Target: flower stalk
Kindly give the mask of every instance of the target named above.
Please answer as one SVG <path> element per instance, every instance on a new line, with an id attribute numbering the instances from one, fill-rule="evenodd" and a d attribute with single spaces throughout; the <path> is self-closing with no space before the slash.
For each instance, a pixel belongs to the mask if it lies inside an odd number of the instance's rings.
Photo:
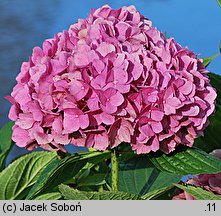
<path id="1" fill-rule="evenodd" d="M 117 190 L 118 192 L 118 183 L 119 179 L 118 168 L 119 170 L 118 160 L 117 149 L 115 148 L 111 150 L 111 176 L 112 190 L 116 192 Z"/>

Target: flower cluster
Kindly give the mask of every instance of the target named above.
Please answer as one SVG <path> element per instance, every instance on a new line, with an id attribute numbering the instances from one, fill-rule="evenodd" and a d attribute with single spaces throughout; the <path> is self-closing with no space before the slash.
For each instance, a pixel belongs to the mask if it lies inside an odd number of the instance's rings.
<path id="1" fill-rule="evenodd" d="M 208 123 L 207 118 L 213 113 L 216 94 L 215 90 L 210 85 L 206 69 L 194 53 L 176 43 L 173 38 L 166 39 L 161 32 L 151 26 L 151 22 L 140 14 L 134 6 L 126 7 L 115 10 L 106 5 L 101 8 L 92 11 L 87 19 L 81 19 L 76 23 L 70 26 L 69 30 L 56 34 L 54 38 L 44 41 L 43 48 L 35 47 L 29 61 L 22 64 L 21 71 L 17 77 L 17 83 L 8 99 L 13 103 L 8 117 L 16 123 L 13 129 L 13 140 L 20 146 L 30 149 L 39 146 L 43 148 L 55 150 L 60 149 L 65 151 L 64 145 L 71 143 L 77 146 L 92 147 L 99 150 L 104 150 L 109 147 L 115 147 L 123 142 L 130 143 L 133 149 L 139 154 L 160 150 L 166 153 L 173 151 L 179 144 L 192 146 L 195 138 L 200 135 Z"/>
<path id="2" fill-rule="evenodd" d="M 212 192 L 217 195 L 220 195 L 221 197 L 221 172 L 214 174 L 204 174 L 192 176 L 194 177 L 186 183 L 193 185 L 197 187 L 202 187 L 206 190 Z M 196 199 L 186 192 L 181 192 L 181 193 L 173 197 L 173 200 L 192 200 Z M 211 153 L 212 155 L 217 157 L 217 158 L 221 159 L 221 149 L 217 150 L 215 150 Z"/>

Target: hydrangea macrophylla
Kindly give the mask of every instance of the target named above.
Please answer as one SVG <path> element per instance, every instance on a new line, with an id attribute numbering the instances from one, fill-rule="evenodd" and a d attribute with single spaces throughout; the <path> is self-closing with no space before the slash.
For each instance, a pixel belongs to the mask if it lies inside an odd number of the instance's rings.
<path id="1" fill-rule="evenodd" d="M 194 175 L 191 180 L 187 181 L 188 184 L 193 185 L 197 187 L 203 187 L 205 190 L 210 191 L 217 195 L 220 195 L 221 197 L 221 172 L 214 174 L 208 174 Z M 181 192 L 181 193 L 173 197 L 173 200 L 192 200 L 196 199 L 186 192 Z M 221 149 L 218 149 L 211 152 L 212 155 L 217 157 L 217 158 L 221 159 Z"/>
<path id="2" fill-rule="evenodd" d="M 81 19 L 76 23 L 70 26 L 69 30 L 56 34 L 54 38 L 44 41 L 43 48 L 35 47 L 29 61 L 22 64 L 21 71 L 17 78 L 17 83 L 8 99 L 13 103 L 8 117 L 16 123 L 13 129 L 13 139 L 18 145 L 29 149 L 39 146 L 43 148 L 56 150 L 60 149 L 64 151 L 64 145 L 71 143 L 78 146 L 93 147 L 99 150 L 104 150 L 109 147 L 115 147 L 122 142 L 130 143 L 133 149 L 139 154 L 160 150 L 166 153 L 173 151 L 180 144 L 192 146 L 195 138 L 201 134 L 208 123 L 207 118 L 214 112 L 216 93 L 211 86 L 207 75 L 207 71 L 194 53 L 176 43 L 173 38 L 166 39 L 161 32 L 151 26 L 151 22 L 140 14 L 134 6 L 126 7 L 115 10 L 106 5 L 101 8 L 92 11 L 87 19 Z"/>

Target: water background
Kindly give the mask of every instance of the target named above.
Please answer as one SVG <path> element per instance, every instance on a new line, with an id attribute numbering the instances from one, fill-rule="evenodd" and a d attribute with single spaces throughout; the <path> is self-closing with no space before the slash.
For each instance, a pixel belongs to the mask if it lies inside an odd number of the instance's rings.
<path id="1" fill-rule="evenodd" d="M 139 11 L 153 22 L 153 26 L 156 26 L 160 30 L 167 33 L 167 36 L 172 37 L 183 46 L 187 46 L 197 54 L 199 54 L 203 57 L 207 57 L 215 54 L 219 52 L 219 43 L 221 39 L 221 9 L 215 0 L 186 0 L 184 1 L 176 0 L 85 0 L 75 1 L 77 0 L 39 0 L 35 1 L 31 0 L 0 0 L 0 128 L 10 120 L 7 117 L 10 105 L 4 98 L 5 95 L 9 95 L 15 83 L 15 78 L 20 70 L 20 66 L 23 61 L 27 61 L 32 52 L 33 46 L 40 46 L 45 39 L 50 38 L 56 33 L 69 28 L 70 24 L 74 23 L 80 18 L 86 18 L 91 8 L 98 8 L 105 4 L 109 4 L 112 8 L 118 8 L 125 5 L 128 6 L 134 4 Z M 217 57 L 207 69 L 221 75 L 221 57 Z M 22 148 L 15 147 L 12 152 L 9 159 L 10 160 L 16 156 L 25 152 Z"/>

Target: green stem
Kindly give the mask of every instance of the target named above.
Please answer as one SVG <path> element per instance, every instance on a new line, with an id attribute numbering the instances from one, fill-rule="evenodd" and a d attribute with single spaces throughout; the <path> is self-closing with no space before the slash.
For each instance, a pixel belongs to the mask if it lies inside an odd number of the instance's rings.
<path id="1" fill-rule="evenodd" d="M 116 148 L 115 148 L 111 150 L 111 174 L 112 180 L 111 178 L 112 182 L 111 180 L 112 184 L 112 190 L 114 191 L 118 191 L 118 179 L 119 181 L 118 172 L 118 161 L 117 152 Z"/>

